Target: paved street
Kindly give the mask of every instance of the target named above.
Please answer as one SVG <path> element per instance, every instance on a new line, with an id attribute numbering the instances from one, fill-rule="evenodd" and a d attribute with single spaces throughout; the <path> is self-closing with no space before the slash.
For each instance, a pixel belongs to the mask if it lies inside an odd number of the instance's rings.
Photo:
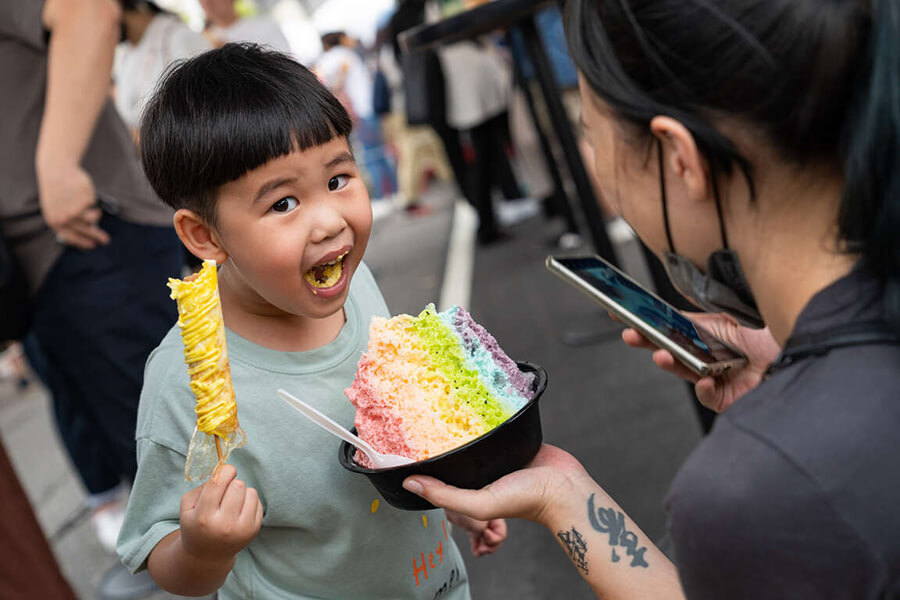
<path id="1" fill-rule="evenodd" d="M 476 250 L 471 285 L 470 313 L 491 331 L 511 357 L 543 365 L 549 375 L 549 388 L 540 402 L 545 439 L 574 453 L 653 540 L 664 534 L 663 497 L 675 472 L 701 436 L 683 384 L 655 369 L 647 353 L 625 347 L 618 338 L 618 329 L 596 305 L 552 276 L 543 266 L 544 257 L 552 250 L 547 242 L 558 229 L 538 217 L 511 228 L 512 238 L 503 244 Z M 0 433 L 64 572 L 81 599 L 94 599 L 98 580 L 118 559 L 102 550 L 91 531 L 83 504 L 84 492 L 57 441 L 46 392 L 36 383 L 21 391 L 9 382 L 0 382 Z M 453 196 L 448 188 L 438 188 L 428 197 L 428 214 L 390 213 L 377 221 L 366 257 L 393 312 L 414 312 L 439 299 L 453 218 Z M 465 548 L 475 598 L 514 598 L 520 600 L 587 598 L 593 597 L 549 533 L 530 523 L 511 522 L 509 539 L 496 555 L 473 560 Z M 627 269 L 639 278 L 644 277 L 634 241 L 621 246 Z M 150 597 L 154 600 L 176 598 L 160 591 Z"/>

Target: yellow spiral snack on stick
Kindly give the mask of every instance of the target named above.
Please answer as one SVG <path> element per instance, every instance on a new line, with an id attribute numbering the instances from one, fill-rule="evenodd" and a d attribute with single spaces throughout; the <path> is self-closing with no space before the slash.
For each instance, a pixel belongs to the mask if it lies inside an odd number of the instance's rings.
<path id="1" fill-rule="evenodd" d="M 169 279 L 168 287 L 172 290 L 171 297 L 177 301 L 185 359 L 190 377 L 190 386 L 196 398 L 197 424 L 190 442 L 185 468 L 185 478 L 189 481 L 201 480 L 210 476 L 218 465 L 226 461 L 232 449 L 244 446 L 246 439 L 237 419 L 237 409 L 228 358 L 224 325 L 218 292 L 216 262 L 206 259 L 200 272 L 184 280 Z"/>

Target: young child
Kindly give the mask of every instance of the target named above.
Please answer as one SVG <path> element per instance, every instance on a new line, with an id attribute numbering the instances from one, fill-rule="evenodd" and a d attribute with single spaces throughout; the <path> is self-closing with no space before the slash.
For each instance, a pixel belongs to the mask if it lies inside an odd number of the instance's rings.
<path id="1" fill-rule="evenodd" d="M 148 360 L 137 425 L 138 470 L 117 549 L 132 571 L 146 567 L 159 586 L 178 595 L 205 595 L 219 589 L 219 599 L 382 598 L 470 598 L 465 568 L 442 511 L 414 512 L 396 510 L 383 501 L 365 478 L 342 469 L 337 461 L 338 440 L 301 417 L 275 395 L 277 388 L 287 389 L 342 423 L 353 422 L 353 408 L 342 392 L 352 382 L 371 316 L 389 314 L 373 277 L 362 261 L 372 221 L 369 199 L 347 141 L 352 123 L 341 105 L 308 70 L 285 56 L 248 45 L 230 44 L 187 61 L 169 74 L 148 106 L 141 130 L 142 157 L 151 182 L 162 199 L 176 209 L 175 229 L 187 248 L 199 257 L 218 261 L 220 293 L 239 419 L 248 440 L 208 482 L 193 489 L 184 479 L 185 452 L 196 421 L 179 329 L 174 327 Z M 505 523 L 453 519 L 469 531 L 475 555 L 493 551 L 505 539 Z"/>

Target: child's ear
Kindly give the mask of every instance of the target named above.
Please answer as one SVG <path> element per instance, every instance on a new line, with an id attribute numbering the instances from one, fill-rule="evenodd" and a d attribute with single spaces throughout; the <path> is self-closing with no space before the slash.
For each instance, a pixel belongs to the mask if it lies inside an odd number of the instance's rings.
<path id="1" fill-rule="evenodd" d="M 212 228 L 196 213 L 188 209 L 178 209 L 174 216 L 174 226 L 178 236 L 189 251 L 200 259 L 213 259 L 218 264 L 222 264 L 228 259 L 228 254 L 223 247 L 216 231 Z"/>

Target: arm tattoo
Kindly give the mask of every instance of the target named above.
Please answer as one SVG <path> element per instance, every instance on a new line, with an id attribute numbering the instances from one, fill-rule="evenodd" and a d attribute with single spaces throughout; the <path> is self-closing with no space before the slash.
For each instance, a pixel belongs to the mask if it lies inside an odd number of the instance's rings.
<path id="1" fill-rule="evenodd" d="M 560 531 L 556 534 L 563 544 L 570 558 L 577 567 L 587 574 L 588 570 L 586 558 L 586 542 L 581 534 L 573 526 L 571 530 L 567 531 Z"/>
<path id="2" fill-rule="evenodd" d="M 647 568 L 649 566 L 644 557 L 647 547 L 638 547 L 638 539 L 636 534 L 627 530 L 623 513 L 612 508 L 595 508 L 594 503 L 595 494 L 591 494 L 587 504 L 589 522 L 596 531 L 609 534 L 609 544 L 612 548 L 612 561 L 617 563 L 620 559 L 614 547 L 618 546 L 625 549 L 628 556 L 632 558 L 630 566 Z"/>

